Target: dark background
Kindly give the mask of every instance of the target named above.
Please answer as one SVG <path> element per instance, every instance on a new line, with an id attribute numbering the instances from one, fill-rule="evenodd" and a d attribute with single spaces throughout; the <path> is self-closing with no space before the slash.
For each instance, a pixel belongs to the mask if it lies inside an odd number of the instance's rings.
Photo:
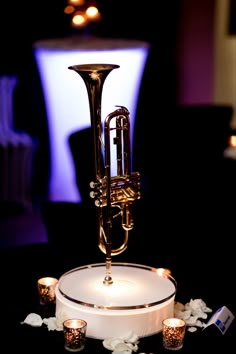
<path id="1" fill-rule="evenodd" d="M 132 240 L 129 250 L 137 249 L 136 260 L 145 255 L 148 264 L 162 264 L 174 270 L 181 287 L 181 279 L 189 278 L 191 283 L 190 292 L 194 286 L 197 294 L 212 296 L 218 291 L 227 297 L 229 306 L 236 299 L 232 288 L 234 248 L 232 242 L 235 232 L 235 207 L 232 203 L 235 199 L 235 162 L 223 159 L 222 154 L 229 132 L 229 123 L 232 113 L 232 107 L 176 107 L 176 100 L 176 51 L 181 1 L 157 1 L 153 10 L 154 2 L 140 3 L 129 1 L 99 1 L 103 18 L 102 22 L 92 28 L 92 33 L 102 36 L 141 39 L 147 41 L 151 44 L 149 56 L 143 78 L 137 112 L 135 140 L 133 150 L 134 168 L 141 172 L 143 183 L 143 196 L 138 207 L 137 230 L 139 231 L 132 249 Z M 65 36 L 73 33 L 69 23 L 69 18 L 62 12 L 66 1 L 58 0 L 44 0 L 34 4 L 14 0 L 1 3 L 0 16 L 0 39 L 1 43 L 0 74 L 18 75 L 18 83 L 14 98 L 15 127 L 28 133 L 34 137 L 37 147 L 33 169 L 33 196 L 46 198 L 50 163 L 47 123 L 41 86 L 32 51 L 33 43 L 39 39 Z M 77 209 L 73 209 L 75 218 L 67 224 L 68 208 L 53 205 L 54 212 L 46 214 L 47 221 L 57 223 L 55 238 L 61 230 L 69 229 L 68 234 L 74 233 L 78 226 Z"/>
<path id="2" fill-rule="evenodd" d="M 230 0 L 229 5 L 229 14 L 230 12 L 229 21 L 229 34 L 231 35 L 235 35 L 236 33 L 236 1 L 234 0 Z"/>
<path id="3" fill-rule="evenodd" d="M 137 1 L 99 1 L 98 5 L 102 15 L 102 21 L 90 28 L 91 34 L 101 36 L 140 39 L 150 43 L 150 52 L 143 78 L 137 111 L 135 140 L 133 151 L 134 167 L 142 173 L 147 174 L 148 153 L 155 148 L 154 141 L 159 138 L 158 133 L 160 125 L 166 120 L 168 108 L 175 104 L 176 92 L 176 63 L 175 56 L 176 38 L 178 30 L 178 16 L 182 1 L 167 1 L 158 3 L 157 9 L 152 9 L 153 3 L 137 5 Z M 32 192 L 35 197 L 47 195 L 47 186 L 50 173 L 50 165 L 49 146 L 46 114 L 40 81 L 33 54 L 33 43 L 39 39 L 66 36 L 76 33 L 70 26 L 70 17 L 62 12 L 67 1 L 57 0 L 41 1 L 34 6 L 14 0 L 10 2 L 4 2 L 1 6 L 0 36 L 1 42 L 0 74 L 17 75 L 18 83 L 14 93 L 14 118 L 15 128 L 29 133 L 35 140 L 37 148 L 34 163 Z M 143 125 L 143 115 L 148 124 Z"/>

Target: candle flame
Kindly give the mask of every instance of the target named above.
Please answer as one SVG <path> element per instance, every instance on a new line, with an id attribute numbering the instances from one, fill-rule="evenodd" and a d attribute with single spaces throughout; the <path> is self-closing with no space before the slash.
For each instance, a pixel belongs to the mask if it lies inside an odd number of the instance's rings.
<path id="1" fill-rule="evenodd" d="M 163 276 L 169 276 L 171 275 L 171 271 L 169 269 L 165 268 L 157 268 L 156 271 L 158 275 Z"/>
<path id="2" fill-rule="evenodd" d="M 236 135 L 231 135 L 229 141 L 229 145 L 232 147 L 236 147 Z"/>

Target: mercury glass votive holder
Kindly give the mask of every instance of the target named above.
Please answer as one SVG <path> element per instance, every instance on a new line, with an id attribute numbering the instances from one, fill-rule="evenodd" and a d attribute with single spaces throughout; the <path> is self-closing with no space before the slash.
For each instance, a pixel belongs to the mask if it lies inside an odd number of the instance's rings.
<path id="1" fill-rule="evenodd" d="M 163 320 L 162 325 L 162 330 L 163 346 L 165 349 L 172 350 L 178 350 L 182 348 L 184 343 L 184 339 L 186 331 L 186 324 L 184 320 L 176 318 L 168 318 Z"/>
<path id="2" fill-rule="evenodd" d="M 76 352 L 80 351 L 84 349 L 86 336 L 87 326 L 87 322 L 81 319 L 68 319 L 63 322 L 64 343 L 64 348 L 68 351 L 72 352 Z"/>
<path id="3" fill-rule="evenodd" d="M 39 301 L 41 305 L 47 305 L 55 303 L 56 299 L 55 290 L 55 288 L 59 280 L 53 277 L 42 277 L 44 278 L 40 278 L 37 283 L 38 287 Z"/>

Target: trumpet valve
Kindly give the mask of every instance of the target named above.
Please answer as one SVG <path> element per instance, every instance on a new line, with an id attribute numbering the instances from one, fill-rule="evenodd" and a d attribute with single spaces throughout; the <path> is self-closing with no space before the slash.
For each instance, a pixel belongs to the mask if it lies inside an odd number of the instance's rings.
<path id="1" fill-rule="evenodd" d="M 95 204 L 96 206 L 101 207 L 107 206 L 107 192 L 110 196 L 111 205 L 115 205 L 124 203 L 125 204 L 133 202 L 136 200 L 141 198 L 140 185 L 140 175 L 137 171 L 128 176 L 115 176 L 111 177 L 110 190 L 108 193 L 107 188 L 107 178 L 105 177 L 100 180 L 96 182 L 91 182 L 90 185 L 94 188 L 90 193 L 90 197 L 96 199 Z"/>
<path id="2" fill-rule="evenodd" d="M 89 185 L 92 190 L 91 189 L 90 194 L 89 192 L 90 198 L 95 199 L 95 200 L 94 204 L 98 207 L 100 207 L 102 205 L 102 201 L 101 198 L 103 193 L 102 188 L 102 181 L 100 180 L 95 181 L 97 182 L 91 181 Z"/>

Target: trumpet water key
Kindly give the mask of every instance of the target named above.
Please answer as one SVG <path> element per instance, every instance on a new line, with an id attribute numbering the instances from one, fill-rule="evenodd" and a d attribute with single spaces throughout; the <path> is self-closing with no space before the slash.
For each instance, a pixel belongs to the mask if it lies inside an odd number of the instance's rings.
<path id="1" fill-rule="evenodd" d="M 103 85 L 108 74 L 114 69 L 119 68 L 119 65 L 111 64 L 82 64 L 70 66 L 69 69 L 73 70 L 81 76 L 86 86 L 89 100 L 91 125 L 93 135 L 94 157 L 94 181 L 90 182 L 91 191 L 90 196 L 94 198 L 97 212 L 98 234 L 98 245 L 101 250 L 106 256 L 106 272 L 104 280 L 104 284 L 112 284 L 111 265 L 112 261 L 112 257 L 121 253 L 127 248 L 129 235 L 134 226 L 133 217 L 133 203 L 141 197 L 140 188 L 140 176 L 139 172 L 131 172 L 130 124 L 130 115 L 127 107 L 119 106 L 105 118 L 103 127 L 101 117 L 101 102 Z M 113 246 L 114 222 L 120 216 L 120 224 L 124 235 L 123 237 L 122 244 L 115 248 Z M 116 146 L 116 176 L 111 175 L 111 140 Z M 104 129 L 104 143 L 102 140 L 103 129 Z"/>

